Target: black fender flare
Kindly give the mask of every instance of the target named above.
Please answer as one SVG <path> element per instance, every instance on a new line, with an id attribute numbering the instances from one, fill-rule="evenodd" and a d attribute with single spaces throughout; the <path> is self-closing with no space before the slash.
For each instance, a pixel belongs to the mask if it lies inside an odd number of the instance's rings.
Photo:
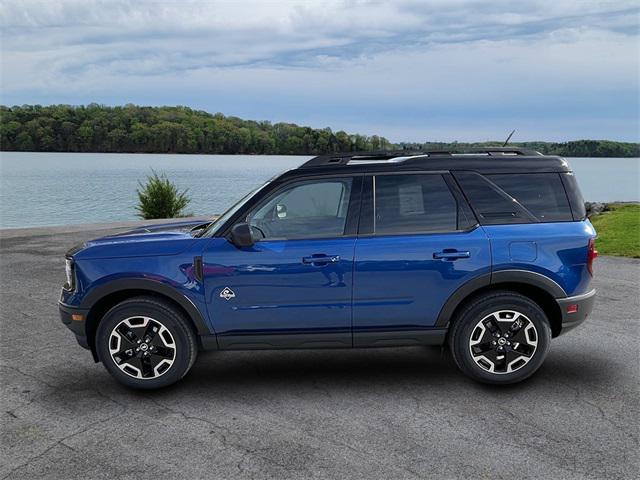
<path id="1" fill-rule="evenodd" d="M 449 298 L 441 310 L 434 326 L 436 328 L 443 328 L 447 326 L 455 310 L 462 301 L 466 298 L 482 288 L 492 285 L 498 285 L 502 283 L 516 283 L 533 286 L 546 292 L 556 299 L 566 298 L 567 294 L 559 284 L 550 278 L 542 274 L 526 270 L 510 269 L 512 270 L 501 270 L 481 275 L 470 280 L 457 289 Z"/>
<path id="2" fill-rule="evenodd" d="M 80 308 L 89 310 L 101 300 L 107 296 L 121 291 L 132 290 L 146 291 L 153 294 L 154 293 L 167 297 L 179 305 L 185 310 L 192 321 L 198 335 L 209 335 L 212 333 L 204 319 L 203 315 L 193 302 L 186 296 L 170 286 L 166 284 L 156 280 L 140 278 L 126 278 L 124 279 L 117 279 L 91 290 L 83 299 L 81 303 Z"/>

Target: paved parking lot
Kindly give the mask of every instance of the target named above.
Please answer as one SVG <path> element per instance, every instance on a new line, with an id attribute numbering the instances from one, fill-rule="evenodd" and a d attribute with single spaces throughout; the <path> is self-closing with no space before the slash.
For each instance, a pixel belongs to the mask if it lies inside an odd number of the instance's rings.
<path id="1" fill-rule="evenodd" d="M 56 301 L 64 277 L 63 252 L 78 241 L 107 233 L 94 226 L 90 232 L 86 228 L 1 232 L 0 342 L 1 422 L 0 478 L 122 479 L 199 478 L 363 478 L 476 478 L 499 479 L 555 478 L 636 478 L 639 470 L 640 261 L 601 257 L 596 263 L 599 296 L 593 316 L 583 327 L 554 341 L 545 365 L 525 384 L 499 388 L 475 384 L 458 372 L 449 357 L 436 348 L 258 352 L 209 352 L 200 356 L 190 374 L 180 383 L 163 391 L 142 393 L 119 386 L 59 322 Z"/>

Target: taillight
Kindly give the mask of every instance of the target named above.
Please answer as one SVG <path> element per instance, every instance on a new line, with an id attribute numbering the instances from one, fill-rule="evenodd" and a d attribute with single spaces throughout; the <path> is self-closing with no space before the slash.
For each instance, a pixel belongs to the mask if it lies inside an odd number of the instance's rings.
<path id="1" fill-rule="evenodd" d="M 587 262 L 587 268 L 590 274 L 593 276 L 593 262 L 598 255 L 598 252 L 595 248 L 595 240 L 596 239 L 592 238 L 589 241 L 588 245 Z"/>

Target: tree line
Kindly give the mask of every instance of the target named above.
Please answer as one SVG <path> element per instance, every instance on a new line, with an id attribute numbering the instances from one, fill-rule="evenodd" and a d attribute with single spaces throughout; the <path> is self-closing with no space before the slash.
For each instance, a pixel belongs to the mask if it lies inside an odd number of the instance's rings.
<path id="1" fill-rule="evenodd" d="M 218 113 L 213 114 L 185 107 L 148 107 L 129 105 L 112 107 L 95 104 L 84 106 L 54 105 L 49 106 L 29 105 L 9 107 L 0 105 L 0 150 L 8 151 L 147 153 L 262 154 L 292 154 L 309 155 L 339 152 L 389 150 L 419 150 L 424 151 L 445 150 L 454 152 L 496 145 L 500 142 L 468 143 L 392 143 L 382 136 L 353 134 L 342 131 L 333 132 L 330 128 L 319 129 L 288 123 L 246 120 Z M 598 140 L 580 140 L 565 143 L 531 142 L 510 144 L 538 150 L 543 153 L 567 156 L 600 157 L 640 157 L 640 144 Z"/>
<path id="2" fill-rule="evenodd" d="M 560 143 L 536 141 L 530 142 L 510 142 L 508 146 L 530 149 L 544 154 L 568 157 L 640 157 L 640 143 L 622 142 L 606 140 L 579 140 Z M 435 151 L 444 150 L 452 152 L 462 152 L 474 149 L 500 146 L 502 142 L 488 142 L 470 143 L 454 142 L 450 143 L 432 142 L 424 143 L 399 143 L 400 149 L 404 149 L 424 151 Z"/>
<path id="3" fill-rule="evenodd" d="M 382 150 L 390 148 L 392 144 L 384 137 L 349 134 L 343 131 L 333 132 L 330 128 L 318 129 L 287 123 L 245 120 L 219 113 L 213 114 L 184 107 L 146 107 L 131 105 L 113 107 L 92 104 L 85 106 L 54 105 L 50 106 L 28 105 L 13 107 L 0 107 L 0 135 L 1 149 L 7 151 L 98 152 L 129 153 L 191 153 L 220 154 L 316 154 L 341 151 Z"/>

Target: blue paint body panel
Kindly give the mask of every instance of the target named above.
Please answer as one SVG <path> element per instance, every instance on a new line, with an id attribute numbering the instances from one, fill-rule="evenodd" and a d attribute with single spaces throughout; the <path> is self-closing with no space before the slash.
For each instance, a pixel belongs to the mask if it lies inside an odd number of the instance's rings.
<path id="1" fill-rule="evenodd" d="M 556 282 L 565 292 L 567 296 L 579 295 L 588 292 L 592 276 L 587 271 L 587 253 L 589 240 L 595 236 L 595 230 L 588 220 L 577 222 L 565 222 L 512 225 L 493 225 L 483 227 L 490 239 L 493 258 L 493 271 L 521 269 L 535 272 L 544 275 Z M 518 260 L 512 258 L 514 242 L 536 243 L 536 257 L 527 259 L 522 249 L 516 251 L 523 256 Z"/>
<path id="2" fill-rule="evenodd" d="M 482 228 L 478 227 L 469 232 L 415 235 L 361 237 L 357 239 L 354 272 L 353 317 L 354 334 L 361 331 L 392 329 L 416 330 L 433 327 L 444 304 L 453 292 L 467 282 L 478 276 L 491 272 L 491 256 L 488 238 Z M 433 255 L 448 249 L 469 252 L 469 258 L 450 259 L 435 259 Z"/>
<path id="3" fill-rule="evenodd" d="M 354 236 L 335 239 L 307 240 L 281 240 L 257 242 L 252 248 L 238 249 L 223 238 L 213 239 L 204 252 L 204 281 L 209 314 L 218 335 L 240 334 L 309 333 L 351 332 L 351 307 L 353 254 L 355 242 Z M 338 261 L 314 265 L 303 263 L 303 257 L 321 254 L 339 257 Z M 232 289 L 235 298 L 228 300 L 219 296 L 224 288 Z"/>
<path id="4" fill-rule="evenodd" d="M 154 257 L 177 255 L 189 249 L 197 241 L 189 233 L 168 231 L 170 232 L 138 233 L 104 237 L 87 242 L 84 249 L 75 256 L 79 259 L 120 258 L 150 256 Z"/>
<path id="5" fill-rule="evenodd" d="M 213 239 L 197 239 L 187 233 L 163 232 L 105 237 L 87 242 L 82 249 L 73 254 L 77 287 L 72 293 L 63 289 L 60 301 L 66 305 L 76 307 L 85 306 L 87 297 L 115 282 L 141 279 L 167 286 L 196 307 L 212 333 L 214 328 L 208 320 L 203 284 L 195 279 L 193 265 L 194 257 L 200 255 L 204 248 Z"/>
<path id="6" fill-rule="evenodd" d="M 509 244 L 509 257 L 512 262 L 516 261 L 520 261 L 531 262 L 535 261 L 537 257 L 537 246 L 536 242 L 530 241 L 516 241 Z"/>

